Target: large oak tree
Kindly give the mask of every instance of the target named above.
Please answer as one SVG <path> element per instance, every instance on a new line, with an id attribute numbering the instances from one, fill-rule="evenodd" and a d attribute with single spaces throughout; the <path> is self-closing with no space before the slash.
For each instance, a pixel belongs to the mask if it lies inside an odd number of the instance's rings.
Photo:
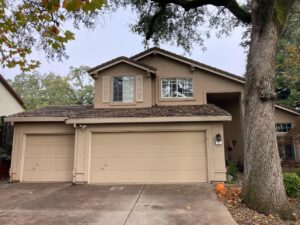
<path id="1" fill-rule="evenodd" d="M 120 0 L 116 0 L 116 5 L 130 6 L 137 11 L 139 18 L 138 22 L 131 27 L 133 31 L 143 35 L 146 41 L 151 39 L 154 43 L 167 42 L 173 42 L 189 51 L 193 42 L 203 43 L 204 35 L 209 36 L 211 30 L 200 29 L 204 27 L 213 28 L 219 28 L 219 34 L 228 34 L 235 26 L 244 26 L 248 28 L 245 36 L 250 35 L 250 46 L 247 65 L 244 106 L 245 110 L 244 120 L 245 144 L 244 148 L 245 154 L 244 164 L 245 168 L 242 197 L 245 204 L 249 207 L 265 214 L 278 214 L 285 219 L 289 219 L 293 217 L 289 209 L 283 181 L 274 125 L 274 111 L 276 95 L 274 89 L 276 48 L 279 37 L 283 30 L 295 0 L 250 0 L 242 4 L 236 0 Z"/>

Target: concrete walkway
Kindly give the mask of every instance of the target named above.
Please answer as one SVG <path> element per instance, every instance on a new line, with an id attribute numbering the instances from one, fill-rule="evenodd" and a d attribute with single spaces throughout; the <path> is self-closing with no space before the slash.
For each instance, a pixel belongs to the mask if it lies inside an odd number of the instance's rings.
<path id="1" fill-rule="evenodd" d="M 163 185 L 121 185 L 117 186 L 109 185 L 74 185 L 54 183 L 48 184 L 17 184 L 8 184 L 0 185 L 0 224 L 13 225 L 62 225 L 66 224 L 83 225 L 221 225 L 237 225 L 224 205 L 216 199 L 212 186 L 208 184 L 185 184 Z"/>

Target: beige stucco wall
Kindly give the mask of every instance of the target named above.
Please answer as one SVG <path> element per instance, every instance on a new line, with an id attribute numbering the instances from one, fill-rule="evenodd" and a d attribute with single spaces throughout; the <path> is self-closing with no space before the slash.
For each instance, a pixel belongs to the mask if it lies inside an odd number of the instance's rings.
<path id="1" fill-rule="evenodd" d="M 156 90 L 156 104 L 160 105 L 185 104 L 207 104 L 206 96 L 210 93 L 240 93 L 240 99 L 234 104 L 225 106 L 224 109 L 232 114 L 233 120 L 224 124 L 224 130 L 227 131 L 225 135 L 226 139 L 236 140 L 237 144 L 234 152 L 232 156 L 235 161 L 243 161 L 244 150 L 243 133 L 243 126 L 244 128 L 243 119 L 244 107 L 243 103 L 244 99 L 244 84 L 200 69 L 195 67 L 192 71 L 191 66 L 175 60 L 166 57 L 159 54 L 153 54 L 140 59 L 139 61 L 157 68 Z M 177 100 L 165 101 L 160 98 L 160 79 L 164 77 L 180 77 L 183 76 L 193 77 L 194 99 L 192 100 Z M 276 123 L 284 123 L 289 122 L 295 124 L 297 115 L 288 112 L 278 108 L 275 109 L 275 119 Z M 296 151 L 300 152 L 300 148 L 299 150 L 296 144 L 295 147 Z M 299 158 L 300 160 L 300 154 L 298 154 Z"/>
<path id="2" fill-rule="evenodd" d="M 297 116 L 283 110 L 278 108 L 276 108 L 275 113 L 275 122 L 278 123 L 289 123 L 296 124 Z"/>
<path id="3" fill-rule="evenodd" d="M 1 82 L 0 83 L 0 116 L 6 116 L 24 111 L 23 107 L 20 104 L 11 94 Z"/>
<path id="4" fill-rule="evenodd" d="M 191 71 L 191 66 L 165 57 L 158 54 L 156 55 L 150 55 L 140 60 L 141 62 L 152 66 L 157 68 L 156 77 L 156 104 L 161 105 L 193 104 L 206 104 L 206 94 L 209 93 L 236 92 L 242 93 L 242 99 L 243 97 L 244 85 L 242 84 L 205 71 L 197 68 Z M 161 79 L 167 77 L 190 77 L 193 79 L 194 99 L 162 99 L 160 91 L 161 91 Z"/>
<path id="5" fill-rule="evenodd" d="M 95 80 L 95 97 L 94 104 L 95 108 L 117 108 L 140 107 L 151 107 L 152 103 L 151 77 L 147 76 L 147 72 L 146 71 L 124 63 L 119 64 L 99 72 L 98 75 L 98 79 Z M 112 81 L 114 76 L 123 76 L 126 75 L 131 75 L 135 77 L 137 75 L 143 75 L 143 102 L 137 102 L 134 98 L 134 102 L 130 103 L 116 103 L 112 101 Z M 110 76 L 109 94 L 110 102 L 104 102 L 102 97 L 103 93 L 103 76 Z M 135 85 L 137 80 L 134 79 Z M 134 92 L 136 94 L 136 86 Z"/>
<path id="6" fill-rule="evenodd" d="M 64 123 L 53 123 L 47 122 L 49 123 L 15 123 L 14 128 L 13 148 L 10 172 L 10 177 L 11 181 L 22 181 L 22 174 L 25 154 L 26 136 L 30 134 L 74 134 L 74 129 L 72 125 L 67 125 Z"/>

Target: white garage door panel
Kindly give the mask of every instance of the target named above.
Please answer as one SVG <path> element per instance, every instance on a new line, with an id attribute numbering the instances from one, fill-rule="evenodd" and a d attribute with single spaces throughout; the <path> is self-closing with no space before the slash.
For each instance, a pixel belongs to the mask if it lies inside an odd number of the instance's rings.
<path id="1" fill-rule="evenodd" d="M 92 141 L 91 168 L 91 174 L 90 178 L 92 183 L 105 182 L 156 182 L 160 183 L 169 182 L 203 182 L 207 181 L 206 146 L 205 132 L 142 132 L 140 133 L 105 133 L 93 134 Z"/>
<path id="2" fill-rule="evenodd" d="M 72 175 L 74 156 L 74 135 L 67 135 L 64 134 L 60 135 L 27 135 L 26 141 L 23 174 L 23 181 L 72 181 Z"/>

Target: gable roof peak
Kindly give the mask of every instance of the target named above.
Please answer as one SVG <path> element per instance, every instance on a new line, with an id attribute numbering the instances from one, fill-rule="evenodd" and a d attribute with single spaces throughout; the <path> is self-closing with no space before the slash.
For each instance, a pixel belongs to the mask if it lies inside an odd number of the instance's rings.
<path id="1" fill-rule="evenodd" d="M 137 54 L 129 58 L 138 61 L 143 58 L 152 54 L 159 54 L 177 61 L 190 65 L 190 66 L 198 68 L 230 79 L 243 84 L 245 83 L 245 79 L 242 77 L 228 72 L 208 65 L 201 63 L 197 61 L 177 54 L 157 47 L 153 47 Z"/>
<path id="2" fill-rule="evenodd" d="M 133 66 L 141 69 L 151 73 L 155 73 L 156 70 L 157 69 L 151 66 L 137 61 L 132 59 L 125 56 L 121 56 L 116 58 L 115 58 L 99 65 L 92 68 L 88 70 L 88 73 L 91 75 L 95 74 L 102 70 L 106 69 L 114 65 L 118 64 L 122 62 L 129 64 Z"/>

